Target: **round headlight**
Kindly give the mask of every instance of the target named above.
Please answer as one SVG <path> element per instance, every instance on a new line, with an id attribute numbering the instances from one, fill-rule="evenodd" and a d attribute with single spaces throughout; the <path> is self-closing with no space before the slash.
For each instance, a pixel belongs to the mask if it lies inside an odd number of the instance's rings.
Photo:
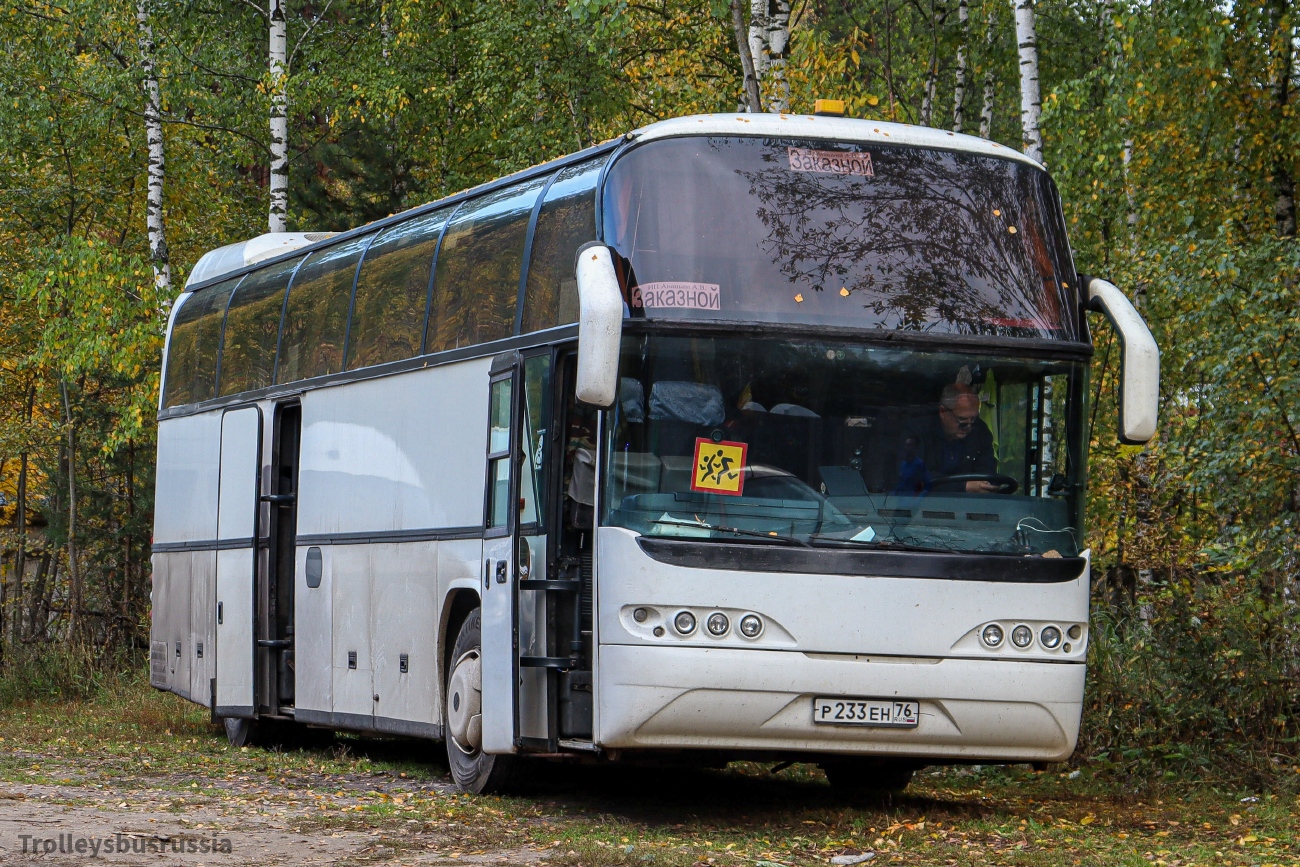
<path id="1" fill-rule="evenodd" d="M 725 614 L 719 612 L 715 612 L 708 617 L 707 622 L 708 631 L 715 636 L 721 636 L 726 634 L 730 625 L 729 621 Z"/>
<path id="2" fill-rule="evenodd" d="M 681 635 L 689 635 L 696 629 L 696 618 L 690 611 L 682 611 L 677 614 L 674 619 L 674 627 Z"/>
<path id="3" fill-rule="evenodd" d="M 649 618 L 649 612 L 644 607 L 639 607 L 633 610 L 633 617 L 636 622 L 643 623 Z"/>
<path id="4" fill-rule="evenodd" d="M 1082 632 L 1081 627 L 1077 624 L 1069 626 L 1068 633 L 1069 637 L 1076 640 L 1080 638 Z"/>
<path id="5" fill-rule="evenodd" d="M 740 619 L 739 624 L 740 631 L 746 638 L 755 638 L 762 632 L 762 621 L 757 615 L 751 614 L 747 614 Z"/>
<path id="6" fill-rule="evenodd" d="M 1026 648 L 1032 643 L 1033 637 L 1032 630 L 1027 626 L 1022 624 L 1016 626 L 1011 633 L 1011 640 L 1018 648 Z"/>
<path id="7" fill-rule="evenodd" d="M 1040 631 L 1039 639 L 1042 645 L 1047 648 L 1052 649 L 1056 647 L 1061 642 L 1062 636 L 1060 629 L 1054 626 L 1046 626 Z"/>
<path id="8" fill-rule="evenodd" d="M 982 630 L 982 639 L 985 644 L 990 647 L 997 647 L 1004 641 L 1004 633 L 1002 628 L 997 624 L 990 624 Z"/>

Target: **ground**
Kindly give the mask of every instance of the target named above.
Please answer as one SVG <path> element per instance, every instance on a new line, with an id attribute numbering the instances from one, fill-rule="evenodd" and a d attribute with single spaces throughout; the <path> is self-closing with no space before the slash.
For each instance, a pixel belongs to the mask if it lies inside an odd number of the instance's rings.
<path id="1" fill-rule="evenodd" d="M 1300 803 L 1290 796 L 1240 791 L 1182 779 L 1136 788 L 1110 771 L 1100 776 L 1087 764 L 1046 770 L 972 767 L 923 771 L 903 796 L 855 803 L 830 790 L 816 767 L 736 764 L 720 770 L 545 766 L 535 774 L 526 792 L 508 798 L 463 796 L 451 788 L 438 746 L 415 741 L 318 736 L 289 747 L 232 749 L 201 708 L 130 683 L 94 701 L 33 704 L 0 710 L 0 863 L 217 865 L 328 864 L 430 865 L 462 863 L 576 865 L 801 867 L 849 861 L 874 865 L 1255 865 L 1300 863 Z"/>

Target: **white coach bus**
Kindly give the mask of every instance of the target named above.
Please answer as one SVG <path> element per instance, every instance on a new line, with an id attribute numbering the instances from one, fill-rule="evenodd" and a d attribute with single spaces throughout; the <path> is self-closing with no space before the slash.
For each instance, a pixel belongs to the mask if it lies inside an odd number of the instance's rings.
<path id="1" fill-rule="evenodd" d="M 271 235 L 208 253 L 197 266 L 169 322 L 159 417 L 150 682 L 210 708 L 237 741 L 263 720 L 445 740 L 456 783 L 475 793 L 503 788 L 526 756 L 719 762 L 734 758 L 819 762 L 835 786 L 899 788 L 924 764 L 1050 762 L 1069 757 L 1078 737 L 1088 640 L 1089 562 L 1083 531 L 1090 339 L 1085 310 L 1107 313 L 1123 341 L 1120 438 L 1141 442 L 1155 434 L 1159 354 L 1144 323 L 1114 285 L 1075 273 L 1056 187 L 1038 163 L 988 141 L 931 129 L 823 116 L 709 115 L 658 122 L 619 139 L 340 235 Z"/>

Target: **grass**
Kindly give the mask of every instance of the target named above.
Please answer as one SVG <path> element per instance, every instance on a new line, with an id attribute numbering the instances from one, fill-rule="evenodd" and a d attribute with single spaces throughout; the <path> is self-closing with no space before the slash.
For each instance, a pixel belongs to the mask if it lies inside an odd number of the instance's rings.
<path id="1" fill-rule="evenodd" d="M 234 817 L 257 814 L 279 817 L 298 832 L 324 834 L 359 829 L 376 835 L 375 861 L 417 848 L 447 855 L 543 849 L 550 863 L 572 867 L 825 864 L 835 855 L 875 852 L 871 865 L 1260 865 L 1300 863 L 1296 799 L 1288 795 L 1224 790 L 1201 784 L 1162 783 L 1140 793 L 1087 766 L 1036 773 L 1024 768 L 956 768 L 924 770 L 903 797 L 851 804 L 830 789 L 815 766 L 796 765 L 772 775 L 767 766 L 736 762 L 724 771 L 552 766 L 541 767 L 525 795 L 472 798 L 449 791 L 439 746 L 418 742 L 341 736 L 298 749 L 231 748 L 202 709 L 151 689 L 134 677 L 112 682 L 92 699 L 25 702 L 0 711 L 0 794 L 13 784 L 40 783 L 71 804 L 87 799 L 130 810 L 147 803 L 179 814 L 198 804 L 223 809 Z"/>

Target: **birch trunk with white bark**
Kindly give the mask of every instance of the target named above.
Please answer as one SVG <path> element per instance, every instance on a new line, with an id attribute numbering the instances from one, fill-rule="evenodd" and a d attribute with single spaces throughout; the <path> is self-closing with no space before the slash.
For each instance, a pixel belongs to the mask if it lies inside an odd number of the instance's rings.
<path id="1" fill-rule="evenodd" d="M 935 95 L 937 87 L 938 69 L 938 45 L 937 14 L 932 0 L 931 4 L 930 23 L 932 45 L 927 72 L 927 76 L 919 120 L 921 126 L 930 126 L 933 115 Z"/>
<path id="2" fill-rule="evenodd" d="M 288 181 L 288 163 L 287 24 L 284 0 L 269 0 L 268 10 L 269 28 L 268 52 L 270 85 L 270 148 L 271 158 L 269 184 L 270 190 L 268 228 L 269 232 L 285 232 L 287 227 Z"/>
<path id="3" fill-rule="evenodd" d="M 957 51 L 957 63 L 954 87 L 953 131 L 962 132 L 964 124 L 964 107 L 968 58 L 969 28 L 969 13 L 968 0 L 960 0 L 958 7 L 958 16 L 960 31 L 960 39 Z"/>
<path id="4" fill-rule="evenodd" d="M 982 105 L 980 118 L 979 137 L 986 139 L 990 138 L 993 117 L 995 94 L 995 85 L 994 72 L 991 60 L 995 34 L 995 8 L 991 7 L 987 13 L 985 37 L 985 68 L 983 78 L 983 84 Z"/>
<path id="5" fill-rule="evenodd" d="M 730 0 L 733 33 L 742 63 L 744 92 L 747 104 L 741 109 L 753 113 L 762 113 L 762 102 L 751 44 L 747 33 L 741 4 L 743 0 Z"/>
<path id="6" fill-rule="evenodd" d="M 1033 0 L 1014 0 L 1015 18 L 1020 74 L 1022 142 L 1024 154 L 1042 163 L 1042 143 L 1039 123 L 1041 112 L 1041 101 L 1039 81 L 1039 69 Z"/>
<path id="7" fill-rule="evenodd" d="M 150 17 L 149 0 L 138 0 L 136 12 L 142 81 L 145 99 L 144 118 L 148 155 L 147 174 L 146 226 L 155 286 L 161 296 L 166 298 L 170 287 L 171 273 L 165 231 L 164 210 L 165 157 L 160 89 L 157 72 L 156 49 Z"/>

